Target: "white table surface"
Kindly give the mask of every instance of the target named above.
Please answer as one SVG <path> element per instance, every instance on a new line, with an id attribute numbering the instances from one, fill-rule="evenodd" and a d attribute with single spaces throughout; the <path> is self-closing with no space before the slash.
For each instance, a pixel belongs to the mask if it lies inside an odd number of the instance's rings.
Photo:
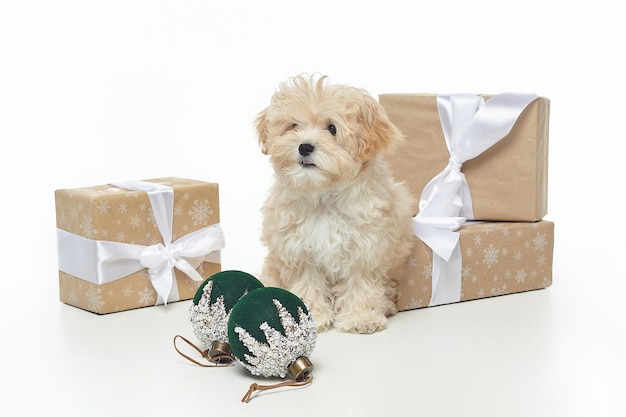
<path id="1" fill-rule="evenodd" d="M 254 378 L 240 365 L 219 369 L 206 369 L 188 362 L 173 349 L 173 337 L 178 334 L 197 342 L 187 318 L 190 301 L 99 316 L 61 303 L 34 286 L 22 304 L 3 309 L 3 345 L 4 405 L 16 415 L 40 416 L 50 412 L 65 416 L 187 415 L 366 416 L 393 415 L 467 416 L 620 416 L 626 411 L 623 377 L 625 373 L 624 308 L 621 291 L 604 291 L 591 285 L 584 272 L 564 276 L 557 266 L 554 286 L 547 289 L 400 313 L 390 319 L 388 329 L 372 335 L 357 335 L 331 331 L 319 334 L 311 359 L 315 365 L 313 383 L 306 388 L 277 390 L 254 394 L 250 404 L 239 402 L 251 383 L 267 384 L 269 380 Z M 189 353 L 194 352 L 179 343 L 180 348 Z"/>

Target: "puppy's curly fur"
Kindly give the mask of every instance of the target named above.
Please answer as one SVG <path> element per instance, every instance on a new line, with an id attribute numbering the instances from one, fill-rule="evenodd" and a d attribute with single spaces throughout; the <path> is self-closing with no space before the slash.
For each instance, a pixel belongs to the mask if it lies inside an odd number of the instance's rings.
<path id="1" fill-rule="evenodd" d="M 269 155 L 275 172 L 274 181 L 262 209 L 263 221 L 261 239 L 268 250 L 261 278 L 265 285 L 285 288 L 304 299 L 310 308 L 321 332 L 333 326 L 343 331 L 361 333 L 372 333 L 386 328 L 387 316 L 397 313 L 395 302 L 397 295 L 394 271 L 409 255 L 412 238 L 411 214 L 412 198 L 403 184 L 395 182 L 382 156 L 384 151 L 404 140 L 403 136 L 389 120 L 380 104 L 364 90 L 344 85 L 331 85 L 325 76 L 302 75 L 283 82 L 271 99 L 271 104 L 256 117 L 255 124 L 262 152 Z"/>

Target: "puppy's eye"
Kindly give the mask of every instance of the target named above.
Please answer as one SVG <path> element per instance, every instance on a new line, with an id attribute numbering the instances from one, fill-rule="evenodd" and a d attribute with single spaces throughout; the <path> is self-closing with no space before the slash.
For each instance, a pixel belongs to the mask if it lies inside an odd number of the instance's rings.
<path id="1" fill-rule="evenodd" d="M 330 124 L 327 126 L 327 130 L 331 133 L 332 136 L 336 136 L 337 130 L 335 125 L 334 124 Z"/>
<path id="2" fill-rule="evenodd" d="M 298 126 L 298 124 L 297 123 L 293 123 L 291 127 L 292 130 L 297 128 Z"/>

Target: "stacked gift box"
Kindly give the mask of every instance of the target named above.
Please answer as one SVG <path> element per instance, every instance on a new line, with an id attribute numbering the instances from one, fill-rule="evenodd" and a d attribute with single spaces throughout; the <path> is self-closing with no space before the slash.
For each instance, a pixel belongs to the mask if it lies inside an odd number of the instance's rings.
<path id="1" fill-rule="evenodd" d="M 131 181 L 73 189 L 60 189 L 55 192 L 59 262 L 60 301 L 95 313 L 103 314 L 191 299 L 203 280 L 221 270 L 220 254 L 224 241 L 219 222 L 218 184 L 182 178 L 168 177 L 139 181 Z"/>
<path id="2" fill-rule="evenodd" d="M 396 179 L 404 182 L 416 199 L 414 214 L 415 246 L 400 275 L 398 307 L 400 311 L 545 288 L 551 285 L 554 236 L 554 223 L 546 220 L 547 206 L 549 99 L 528 94 L 507 93 L 490 96 L 471 94 L 449 95 L 417 94 L 383 94 L 378 98 L 390 119 L 405 136 L 406 142 L 387 157 Z"/>

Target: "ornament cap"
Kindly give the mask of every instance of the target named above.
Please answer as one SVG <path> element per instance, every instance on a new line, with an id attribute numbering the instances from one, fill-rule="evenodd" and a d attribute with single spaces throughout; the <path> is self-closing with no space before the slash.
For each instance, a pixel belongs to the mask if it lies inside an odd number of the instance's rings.
<path id="1" fill-rule="evenodd" d="M 208 355 L 211 359 L 221 356 L 229 357 L 232 356 L 232 351 L 229 343 L 216 340 L 213 341 L 209 350 Z"/>
<path id="2" fill-rule="evenodd" d="M 314 366 L 307 356 L 302 356 L 293 363 L 288 367 L 288 373 L 294 380 L 298 381 L 302 381 L 308 378 L 312 371 Z"/>

